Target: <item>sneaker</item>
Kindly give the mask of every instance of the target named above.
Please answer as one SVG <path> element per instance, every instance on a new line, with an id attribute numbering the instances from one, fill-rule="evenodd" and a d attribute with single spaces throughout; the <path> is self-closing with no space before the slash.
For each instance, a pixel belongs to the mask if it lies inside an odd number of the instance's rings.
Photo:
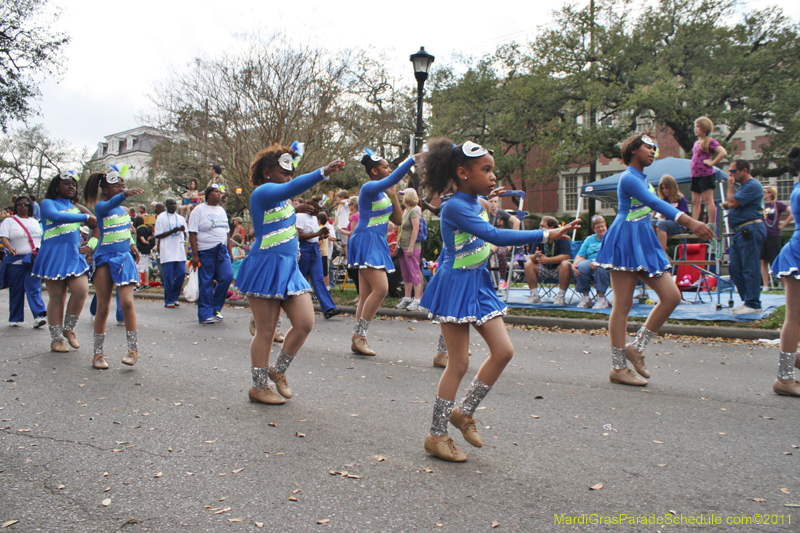
<path id="1" fill-rule="evenodd" d="M 209 324 L 214 324 L 218 321 L 214 319 L 216 318 L 210 317 L 209 318 L 202 320 L 199 321 L 199 323 L 204 325 Z"/>
<path id="2" fill-rule="evenodd" d="M 341 313 L 341 310 L 337 308 L 331 308 L 323 313 L 323 315 L 325 319 L 329 319 Z"/>
<path id="3" fill-rule="evenodd" d="M 18 322 L 9 322 L 9 327 L 21 327 L 22 323 Z"/>
<path id="4" fill-rule="evenodd" d="M 34 325 L 33 327 L 37 329 L 43 326 L 47 323 L 46 317 L 44 316 L 39 316 L 34 319 Z"/>
<path id="5" fill-rule="evenodd" d="M 414 299 L 406 308 L 406 310 L 411 311 L 418 311 L 419 309 L 419 300 Z"/>
<path id="6" fill-rule="evenodd" d="M 507 282 L 504 280 L 503 280 L 499 282 L 498 287 L 499 290 L 502 291 L 506 290 L 507 286 Z"/>
<path id="7" fill-rule="evenodd" d="M 406 309 L 413 301 L 413 299 L 404 297 L 396 306 L 396 309 Z"/>
<path id="8" fill-rule="evenodd" d="M 178 301 L 174 301 L 176 302 L 173 302 L 173 305 L 176 307 L 180 307 L 180 303 Z"/>
<path id="9" fill-rule="evenodd" d="M 763 312 L 761 308 L 751 308 L 745 305 L 738 308 L 734 308 L 733 313 L 735 315 L 739 315 L 755 314 Z"/>
<path id="10" fill-rule="evenodd" d="M 602 297 L 598 299 L 598 300 L 592 308 L 593 309 L 605 309 L 610 307 L 610 305 L 608 301 L 605 297 Z"/>
<path id="11" fill-rule="evenodd" d="M 219 311 L 215 311 L 213 315 L 213 319 L 217 321 L 223 321 L 224 319 L 223 315 Z"/>
<path id="12" fill-rule="evenodd" d="M 586 296 L 581 299 L 581 300 L 577 306 L 579 308 L 590 308 L 592 305 L 592 301 L 590 297 Z"/>
<path id="13" fill-rule="evenodd" d="M 530 296 L 525 300 L 525 303 L 530 304 L 537 304 L 541 303 L 541 299 L 539 295 L 538 294 L 534 294 Z"/>
<path id="14" fill-rule="evenodd" d="M 554 305 L 561 306 L 565 306 L 567 305 L 565 301 L 564 294 L 558 294 L 555 299 L 554 304 Z"/>

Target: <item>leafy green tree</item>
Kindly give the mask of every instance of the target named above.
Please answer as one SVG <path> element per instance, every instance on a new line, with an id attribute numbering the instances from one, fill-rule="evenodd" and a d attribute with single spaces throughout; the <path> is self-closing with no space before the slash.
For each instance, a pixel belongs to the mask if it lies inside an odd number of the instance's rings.
<path id="1" fill-rule="evenodd" d="M 70 40 L 64 33 L 53 32 L 52 24 L 57 18 L 59 12 L 48 9 L 47 0 L 0 0 L 0 128 L 5 133 L 11 120 L 24 120 L 35 112 L 30 102 L 40 95 L 39 85 L 43 74 L 52 75 L 60 74 L 62 70 L 62 49 Z"/>
<path id="2" fill-rule="evenodd" d="M 730 13 L 738 10 L 742 4 L 732 1 L 659 0 L 658 8 L 643 13 L 638 24 L 640 45 L 653 59 L 644 63 L 637 76 L 638 82 L 630 97 L 630 107 L 637 109 L 650 109 L 657 122 L 670 128 L 676 140 L 683 150 L 690 154 L 695 139 L 694 120 L 701 116 L 708 116 L 718 125 L 726 126 L 723 141 L 729 141 L 747 123 L 765 128 L 773 138 L 771 146 L 784 147 L 796 139 L 797 96 L 800 91 L 800 48 L 798 44 L 798 25 L 783 15 L 779 7 L 747 12 L 737 21 L 729 23 Z"/>

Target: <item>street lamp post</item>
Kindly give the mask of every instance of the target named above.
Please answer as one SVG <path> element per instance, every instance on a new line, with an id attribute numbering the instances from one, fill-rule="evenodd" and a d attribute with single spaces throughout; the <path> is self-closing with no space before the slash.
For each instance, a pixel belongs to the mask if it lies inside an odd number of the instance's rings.
<path id="1" fill-rule="evenodd" d="M 421 46 L 420 50 L 409 57 L 413 64 L 415 77 L 418 83 L 417 114 L 417 122 L 415 136 L 415 144 L 411 149 L 412 154 L 417 150 L 417 146 L 421 145 L 423 133 L 423 119 L 422 115 L 423 107 L 423 92 L 424 84 L 428 77 L 429 69 L 435 58 L 434 56 L 426 52 L 424 47 Z"/>

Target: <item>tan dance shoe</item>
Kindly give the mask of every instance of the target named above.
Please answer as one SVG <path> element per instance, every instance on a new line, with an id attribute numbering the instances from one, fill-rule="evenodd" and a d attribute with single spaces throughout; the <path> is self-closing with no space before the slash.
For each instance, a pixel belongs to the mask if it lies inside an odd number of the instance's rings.
<path id="1" fill-rule="evenodd" d="M 106 362 L 104 354 L 97 354 L 93 356 L 92 366 L 97 369 L 108 369 L 109 367 L 108 363 Z"/>
<path id="2" fill-rule="evenodd" d="M 69 352 L 69 348 L 64 340 L 57 341 L 51 341 L 51 351 L 56 352 L 64 353 Z"/>
<path id="3" fill-rule="evenodd" d="M 800 383 L 796 380 L 789 383 L 785 383 L 778 379 L 777 378 L 773 384 L 773 389 L 776 394 L 800 397 Z"/>
<path id="4" fill-rule="evenodd" d="M 251 336 L 255 336 L 256 331 L 256 327 L 255 320 L 253 316 L 251 316 L 249 326 L 249 331 L 251 335 Z"/>
<path id="5" fill-rule="evenodd" d="M 80 349 L 80 344 L 73 330 L 64 330 L 63 333 L 64 338 L 68 341 L 69 345 L 76 349 Z"/>
<path id="6" fill-rule="evenodd" d="M 471 416 L 461 414 L 458 409 L 453 409 L 450 416 L 450 422 L 463 433 L 462 434 L 466 441 L 476 447 L 482 447 L 483 445 L 482 439 L 476 427 L 476 420 Z"/>
<path id="7" fill-rule="evenodd" d="M 626 354 L 626 359 L 630 361 L 635 370 L 644 378 L 650 378 L 651 374 L 644 364 L 645 357 L 634 349 L 630 343 L 625 346 Z"/>
<path id="8" fill-rule="evenodd" d="M 465 462 L 467 459 L 467 455 L 456 447 L 451 437 L 445 435 L 444 440 L 437 442 L 433 442 L 430 434 L 426 436 L 424 443 L 425 450 L 430 454 L 446 461 L 455 462 Z"/>
<path id="9" fill-rule="evenodd" d="M 357 354 L 371 356 L 375 356 L 376 352 L 370 348 L 366 341 L 366 337 L 359 336 L 354 334 L 352 338 L 352 342 L 351 347 L 352 352 Z"/>
<path id="10" fill-rule="evenodd" d="M 268 371 L 268 375 L 271 380 L 275 383 L 276 389 L 279 394 L 285 398 L 292 398 L 293 394 L 289 386 L 287 381 L 286 374 L 282 374 L 270 371 Z"/>
<path id="11" fill-rule="evenodd" d="M 129 350 L 126 356 L 122 358 L 121 363 L 131 366 L 135 365 L 138 360 L 138 352 L 133 350 Z"/>
<path id="12" fill-rule="evenodd" d="M 448 360 L 448 354 L 437 353 L 433 359 L 433 367 L 446 368 Z"/>
<path id="13" fill-rule="evenodd" d="M 276 329 L 273 339 L 273 343 L 280 343 L 284 342 L 285 338 L 284 334 L 277 330 Z"/>
<path id="14" fill-rule="evenodd" d="M 648 381 L 637 376 L 633 371 L 628 368 L 626 368 L 619 370 L 612 369 L 610 373 L 610 380 L 612 383 L 616 383 L 634 386 L 644 386 L 648 384 Z"/>
<path id="15" fill-rule="evenodd" d="M 286 403 L 285 399 L 277 394 L 268 384 L 265 388 L 259 388 L 251 387 L 248 394 L 251 401 L 271 405 L 280 405 Z"/>

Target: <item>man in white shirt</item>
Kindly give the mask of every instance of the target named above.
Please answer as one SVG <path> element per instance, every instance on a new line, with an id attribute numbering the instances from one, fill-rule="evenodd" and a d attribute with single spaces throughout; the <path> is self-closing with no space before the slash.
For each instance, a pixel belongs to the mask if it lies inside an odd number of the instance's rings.
<path id="1" fill-rule="evenodd" d="M 155 225 L 155 233 L 159 248 L 159 259 L 163 269 L 164 299 L 166 308 L 174 308 L 180 305 L 178 301 L 186 274 L 186 219 L 177 213 L 177 200 L 170 198 L 165 201 L 166 211 L 158 215 Z"/>
<path id="2" fill-rule="evenodd" d="M 321 256 L 319 246 L 319 239 L 328 237 L 329 232 L 327 228 L 320 228 L 317 216 L 319 209 L 317 202 L 313 200 L 308 203 L 314 208 L 311 214 L 296 213 L 296 225 L 298 232 L 298 236 L 300 252 L 299 268 L 302 275 L 308 277 L 322 309 L 324 318 L 328 319 L 340 313 L 336 306 L 324 281 Z"/>
<path id="3" fill-rule="evenodd" d="M 337 203 L 334 215 L 334 225 L 340 229 L 346 229 L 350 222 L 351 213 L 348 207 L 349 194 L 346 190 L 341 190 L 336 194 Z M 340 233 L 339 236 L 344 246 L 344 254 L 346 258 L 346 246 L 348 238 L 346 235 Z"/>

